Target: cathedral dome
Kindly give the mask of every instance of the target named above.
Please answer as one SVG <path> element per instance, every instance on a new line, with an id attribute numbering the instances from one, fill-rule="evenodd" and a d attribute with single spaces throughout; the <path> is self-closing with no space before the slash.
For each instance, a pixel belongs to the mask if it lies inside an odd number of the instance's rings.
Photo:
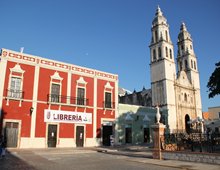
<path id="1" fill-rule="evenodd" d="M 192 41 L 190 33 L 188 32 L 186 26 L 184 22 L 182 22 L 179 35 L 178 36 L 178 42 L 180 42 L 187 39 Z"/>
<path id="2" fill-rule="evenodd" d="M 156 11 L 155 16 L 155 17 L 152 23 L 152 25 L 153 27 L 158 25 L 163 24 L 167 25 L 167 21 L 165 17 L 164 17 L 162 12 L 159 6 L 158 7 Z"/>

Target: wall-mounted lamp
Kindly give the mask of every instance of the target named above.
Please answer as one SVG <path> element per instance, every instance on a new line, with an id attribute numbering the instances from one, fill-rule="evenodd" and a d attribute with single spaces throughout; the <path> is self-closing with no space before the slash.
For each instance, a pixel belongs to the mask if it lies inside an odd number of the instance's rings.
<path id="1" fill-rule="evenodd" d="M 32 115 L 34 108 L 32 106 L 30 109 L 30 117 Z"/>

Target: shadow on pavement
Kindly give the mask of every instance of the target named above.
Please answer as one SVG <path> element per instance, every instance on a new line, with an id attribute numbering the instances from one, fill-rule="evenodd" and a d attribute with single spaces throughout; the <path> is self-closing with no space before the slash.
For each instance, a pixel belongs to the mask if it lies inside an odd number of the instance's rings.
<path id="1" fill-rule="evenodd" d="M 18 157 L 14 154 L 7 150 L 6 151 L 6 155 L 5 157 L 0 159 L 0 170 L 10 170 L 14 169 L 19 170 L 35 170 L 35 168 L 34 167 L 30 165 L 26 162 Z"/>

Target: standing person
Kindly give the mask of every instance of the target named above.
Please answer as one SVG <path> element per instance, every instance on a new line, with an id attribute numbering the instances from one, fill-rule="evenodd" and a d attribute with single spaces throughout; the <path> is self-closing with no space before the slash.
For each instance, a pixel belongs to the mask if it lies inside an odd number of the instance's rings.
<path id="1" fill-rule="evenodd" d="M 0 160 L 2 157 L 2 149 L 3 139 L 2 135 L 0 135 Z"/>
<path id="2" fill-rule="evenodd" d="M 3 157 L 5 157 L 6 149 L 5 151 L 6 145 L 6 141 L 4 137 L 2 135 L 2 142 L 1 151 L 2 149 L 1 153 L 1 157 L 5 158 Z"/>

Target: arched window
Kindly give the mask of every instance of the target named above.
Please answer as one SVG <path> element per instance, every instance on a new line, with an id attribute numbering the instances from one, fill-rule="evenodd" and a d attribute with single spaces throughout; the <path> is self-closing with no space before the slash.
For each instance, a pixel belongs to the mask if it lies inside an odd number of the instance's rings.
<path id="1" fill-rule="evenodd" d="M 156 30 L 155 33 L 155 41 L 158 42 L 158 34 Z"/>
<path id="2" fill-rule="evenodd" d="M 185 117 L 185 128 L 187 133 L 190 133 L 190 122 L 189 124 L 190 118 L 188 114 L 186 114 Z"/>
<path id="3" fill-rule="evenodd" d="M 156 50 L 154 48 L 153 53 L 153 61 L 157 60 L 156 59 Z"/>
<path id="4" fill-rule="evenodd" d="M 191 59 L 191 68 L 193 68 L 193 61 Z"/>
<path id="5" fill-rule="evenodd" d="M 188 67 L 188 64 L 186 59 L 185 61 L 185 69 L 189 68 Z"/>
<path id="6" fill-rule="evenodd" d="M 159 46 L 158 51 L 159 58 L 163 57 L 161 55 L 161 48 Z"/>
<path id="7" fill-rule="evenodd" d="M 166 37 L 166 41 L 168 41 L 168 33 L 169 32 L 165 31 Z"/>
<path id="8" fill-rule="evenodd" d="M 194 60 L 194 68 L 196 71 L 196 62 Z"/>
<path id="9" fill-rule="evenodd" d="M 184 101 L 187 102 L 187 95 L 188 94 L 184 93 Z"/>
<path id="10" fill-rule="evenodd" d="M 168 59 L 168 48 L 167 47 L 165 48 L 166 52 L 166 56 Z"/>
<path id="11" fill-rule="evenodd" d="M 182 62 L 180 60 L 179 68 L 180 66 L 180 72 L 182 69 Z"/>
<path id="12" fill-rule="evenodd" d="M 172 50 L 170 48 L 170 59 L 172 59 Z"/>

